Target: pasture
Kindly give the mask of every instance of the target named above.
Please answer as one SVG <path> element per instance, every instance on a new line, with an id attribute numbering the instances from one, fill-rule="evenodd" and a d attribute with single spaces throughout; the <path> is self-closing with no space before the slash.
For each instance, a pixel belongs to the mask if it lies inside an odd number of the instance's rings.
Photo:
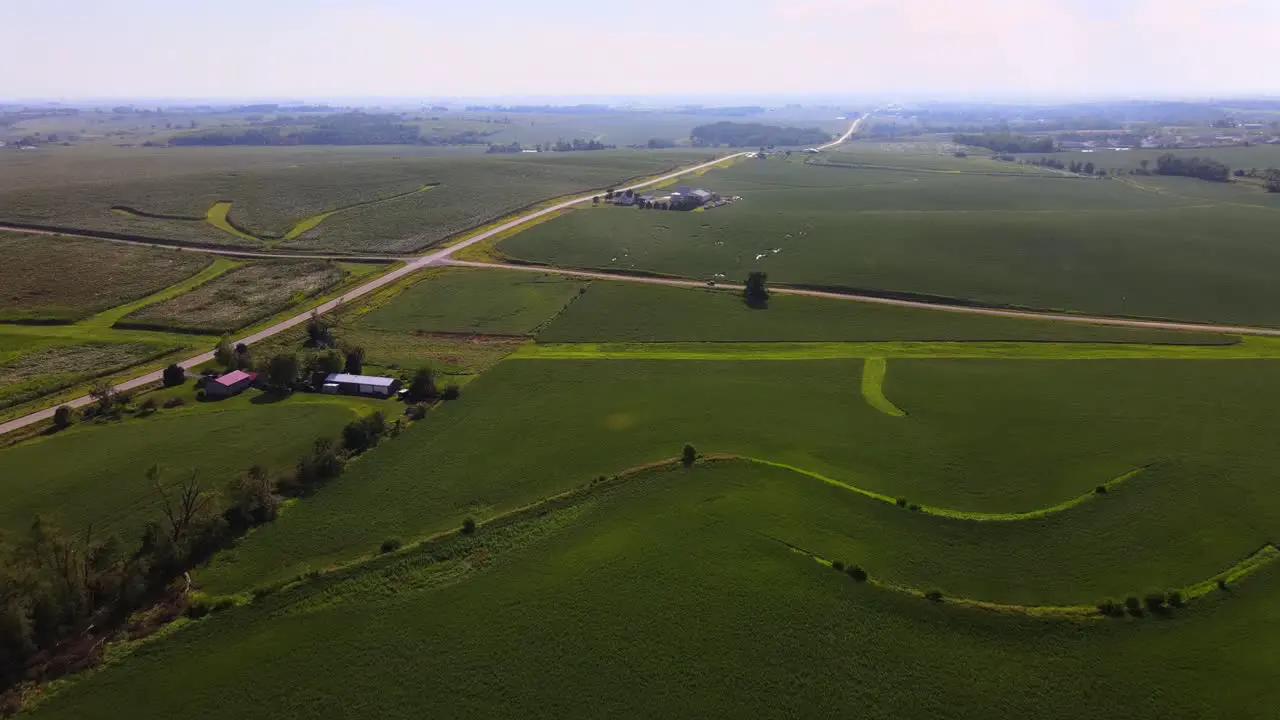
<path id="1" fill-rule="evenodd" d="M 410 538 L 458 526 L 466 516 L 484 519 L 582 484 L 592 478 L 673 456 L 687 440 L 705 452 L 733 453 L 777 462 L 884 496 L 959 512 L 1024 513 L 1064 502 L 1141 469 L 1117 494 L 1117 507 L 1156 492 L 1152 524 L 1138 523 L 1131 546 L 1160 556 L 1186 527 L 1207 528 L 1193 538 L 1206 577 L 1267 540 L 1264 525 L 1276 510 L 1266 498 L 1270 448 L 1264 437 L 1276 366 L 1271 361 L 1145 360 L 889 360 L 881 391 L 906 417 L 888 416 L 863 394 L 863 360 L 525 360 L 516 355 L 469 384 L 464 402 L 445 406 L 405 432 L 400 441 L 362 459 L 345 477 L 200 571 L 198 580 L 213 592 L 235 592 L 371 553 L 386 535 Z M 1221 532 L 1243 533 L 1230 542 L 1210 542 L 1207 527 Z M 1034 591 L 1010 582 L 1011 594 Z M 1092 593 L 1121 590 L 1091 585 Z M 1081 517 L 1114 517 L 1094 511 Z"/>
<path id="2" fill-rule="evenodd" d="M 337 706 L 350 715 L 417 718 L 425 704 L 450 715 L 522 718 L 633 714 L 639 696 L 648 714 L 717 717 L 787 717 L 809 713 L 876 718 L 957 717 L 1117 718 L 1142 716 L 1263 717 L 1280 698 L 1265 679 L 1280 669 L 1270 646 L 1278 631 L 1269 597 L 1278 589 L 1276 567 L 1267 567 L 1229 592 L 1214 592 L 1165 618 L 1055 620 L 970 609 L 945 599 L 935 603 L 891 586 L 881 574 L 896 571 L 886 558 L 867 560 L 884 524 L 901 526 L 892 541 L 916 542 L 911 533 L 932 520 L 894 508 L 877 513 L 841 489 L 797 480 L 775 469 L 719 464 L 643 474 L 526 515 L 511 525 L 481 527 L 475 538 L 447 538 L 312 580 L 184 627 L 134 650 L 125 661 L 64 688 L 36 709 L 34 717 L 106 717 L 127 697 L 137 717 L 220 717 L 228 704 L 270 717 L 308 717 Z M 860 554 L 847 556 L 870 570 L 870 581 L 862 584 L 787 547 L 787 543 Z M 1012 568 L 992 556 L 954 568 L 957 575 L 996 577 Z M 1122 565 L 1104 555 L 1088 568 L 1091 577 L 1120 576 Z M 944 564 L 926 552 L 902 553 L 896 572 L 912 574 L 914 560 Z M 1141 672 L 1098 672 L 1098 668 L 1142 668 Z M 1029 533 L 1024 542 L 1052 544 Z"/>
<path id="3" fill-rule="evenodd" d="M 741 280 L 752 270 L 766 271 L 771 282 L 1076 312 L 1274 326 L 1280 323 L 1280 289 L 1266 271 L 1280 261 L 1280 250 L 1269 239 L 1270 213 L 1267 209 L 1204 199 L 1189 204 L 1185 198 L 1120 181 L 1052 176 L 1013 177 L 810 165 L 795 158 L 742 162 L 706 173 L 697 183 L 742 201 L 702 212 L 652 211 L 613 207 L 587 208 L 570 212 L 502 241 L 497 249 L 513 258 L 561 266 L 654 272 L 703 279 Z"/>
<path id="4" fill-rule="evenodd" d="M 650 175 L 711 156 L 712 152 L 627 150 L 490 156 L 420 147 L 377 147 L 153 148 L 52 148 L 46 153 L 6 153 L 0 159 L 0 221 L 114 232 L 188 243 L 241 247 L 279 246 L 283 248 L 359 253 L 405 253 L 419 250 L 451 236 L 548 198 L 614 185 L 632 177 Z"/>
<path id="5" fill-rule="evenodd" d="M 183 294 L 142 307 L 122 317 L 117 323 L 120 327 L 168 330 L 216 335 L 229 333 L 271 316 L 289 307 L 319 295 L 343 282 L 349 274 L 340 264 L 324 261 L 283 261 L 258 261 L 236 267 Z"/>
<path id="6" fill-rule="evenodd" d="M 429 271 L 419 280 L 384 304 L 361 316 L 355 325 L 392 333 L 441 333 L 454 334 L 525 335 L 532 333 L 577 299 L 587 282 L 563 276 L 516 271 L 451 268 Z"/>
<path id="7" fill-rule="evenodd" d="M 131 543 L 144 522 L 157 518 L 162 499 L 145 474 L 152 465 L 158 465 L 166 488 L 194 478 L 206 488 L 218 494 L 240 473 L 257 463 L 277 472 L 288 469 L 319 435 L 334 436 L 361 411 L 374 405 L 339 398 L 299 395 L 281 402 L 261 404 L 256 393 L 216 403 L 198 403 L 188 387 L 185 391 L 166 391 L 161 397 L 183 396 L 187 405 L 174 409 L 163 409 L 148 417 L 134 417 L 105 424 L 82 424 L 65 431 L 0 450 L 0 466 L 5 469 L 0 485 L 6 500 L 0 512 L 0 530 L 17 533 L 25 529 L 39 513 L 70 533 L 92 526 L 99 533 L 116 535 Z"/>
<path id="8" fill-rule="evenodd" d="M 194 254 L 79 239 L 0 232 L 0 250 L 6 261 L 0 265 L 0 322 L 73 322 L 115 306 L 147 296 L 197 273 L 210 262 L 208 258 Z"/>

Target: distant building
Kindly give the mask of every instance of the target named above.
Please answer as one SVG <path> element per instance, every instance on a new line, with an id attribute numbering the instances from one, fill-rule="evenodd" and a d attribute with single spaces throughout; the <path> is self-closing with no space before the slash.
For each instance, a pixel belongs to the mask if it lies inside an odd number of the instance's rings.
<path id="1" fill-rule="evenodd" d="M 322 386 L 322 392 L 333 394 L 352 394 L 382 397 L 389 397 L 398 392 L 401 386 L 401 381 L 395 378 L 376 376 L 353 375 L 342 373 L 335 373 L 327 376 Z"/>
<path id="2" fill-rule="evenodd" d="M 206 381 L 204 387 L 206 397 L 217 398 L 224 398 L 231 397 L 240 393 L 252 386 L 257 379 L 257 374 L 240 370 L 236 370 Z"/>
<path id="3" fill-rule="evenodd" d="M 621 206 L 631 206 L 635 204 L 637 200 L 636 195 L 627 195 L 624 193 L 616 193 L 613 198 L 613 204 Z"/>

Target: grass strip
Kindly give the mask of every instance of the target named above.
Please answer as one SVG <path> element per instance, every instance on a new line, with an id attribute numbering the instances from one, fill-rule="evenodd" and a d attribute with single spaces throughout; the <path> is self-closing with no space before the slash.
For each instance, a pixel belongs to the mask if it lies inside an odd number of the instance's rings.
<path id="1" fill-rule="evenodd" d="M 908 414 L 896 406 L 884 395 L 884 383 L 887 372 L 887 359 L 880 357 L 870 357 L 865 359 L 861 385 L 861 391 L 864 398 L 870 406 L 889 416 L 896 417 L 904 417 Z"/>

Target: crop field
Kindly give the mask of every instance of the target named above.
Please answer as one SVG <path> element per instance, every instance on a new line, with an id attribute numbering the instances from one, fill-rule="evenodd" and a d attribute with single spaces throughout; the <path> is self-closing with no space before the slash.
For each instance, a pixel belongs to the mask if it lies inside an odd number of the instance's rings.
<path id="1" fill-rule="evenodd" d="M 604 207 L 575 210 L 502 241 L 497 248 L 510 257 L 562 266 L 648 271 L 703 279 L 722 278 L 739 282 L 752 270 L 766 271 L 770 281 L 897 295 L 940 297 L 980 303 L 1118 315 L 1280 326 L 1280 289 L 1266 270 L 1280 262 L 1280 249 L 1269 240 L 1270 210 L 1201 198 L 1195 201 L 1116 180 L 1057 177 L 1013 177 L 806 165 L 794 157 L 741 163 L 706 173 L 697 183 L 726 196 L 742 196 L 735 204 L 702 212 L 666 212 Z"/>
<path id="2" fill-rule="evenodd" d="M 550 320 L 578 297 L 587 282 L 563 276 L 515 271 L 452 268 L 432 271 L 422 280 L 405 290 L 388 303 L 362 316 L 357 325 L 390 332 L 510 335 L 528 335 Z"/>
<path id="3" fill-rule="evenodd" d="M 16 406 L 96 377 L 106 375 L 168 354 L 177 348 L 141 342 L 96 342 L 52 341 L 36 336 L 0 335 L 0 409 Z"/>
<path id="4" fill-rule="evenodd" d="M 325 261 L 260 261 L 239 266 L 186 293 L 164 301 L 145 306 L 123 317 L 118 324 L 123 327 L 155 328 L 209 334 L 225 334 L 254 323 L 299 302 L 318 295 L 342 282 L 348 273 L 339 265 Z"/>
<path id="5" fill-rule="evenodd" d="M 54 322 L 72 322 L 97 312 L 150 294 L 195 274 L 210 263 L 208 258 L 192 254 L 76 239 L 0 232 L 0 249 L 6 260 L 0 267 L 0 322 L 31 321 Z"/>
<path id="6" fill-rule="evenodd" d="M 228 702 L 276 717 L 305 717 L 334 704 L 355 715 L 416 718 L 425 703 L 450 715 L 504 717 L 627 714 L 643 694 L 647 713 L 717 717 L 790 717 L 800 712 L 882 718 L 1027 716 L 1047 718 L 1176 716 L 1263 717 L 1280 697 L 1264 679 L 1280 669 L 1271 647 L 1279 632 L 1269 598 L 1277 589 L 1276 567 L 1265 567 L 1227 592 L 1215 590 L 1164 618 L 1057 620 L 966 607 L 957 595 L 930 602 L 899 579 L 947 567 L 974 589 L 1029 585 L 1019 561 L 993 552 L 975 561 L 970 537 L 1007 535 L 1019 550 L 1054 547 L 1065 538 L 1014 522 L 957 525 L 859 497 L 856 493 L 768 467 L 720 463 L 640 474 L 503 526 L 482 526 L 475 538 L 445 539 L 329 575 L 185 627 L 135 651 L 124 664 L 86 678 L 39 706 L 35 717 L 107 717 L 119 698 L 146 698 L 130 707 L 138 717 L 219 717 Z M 1112 556 L 1114 547 L 1086 526 L 1067 540 L 1092 545 L 1096 556 L 1078 558 L 1087 576 L 1116 586 L 1139 582 L 1124 570 L 1142 559 Z M 1071 512 L 1117 514 L 1100 526 L 1159 526 L 1132 521 L 1119 495 Z M 859 563 L 871 576 L 862 584 L 807 555 L 818 551 Z M 1143 672 L 1098 674 L 1098 667 L 1142 668 Z M 880 552 L 904 540 L 919 551 Z M 1067 574 L 1054 591 L 1081 587 Z"/>
<path id="7" fill-rule="evenodd" d="M 133 418 L 104 425 L 80 425 L 54 435 L 0 449 L 0 466 L 6 469 L 0 484 L 6 501 L 0 509 L 0 531 L 21 532 L 41 513 L 68 532 L 78 532 L 90 526 L 104 534 L 117 533 L 130 543 L 143 523 L 156 518 L 162 499 L 145 475 L 152 464 L 160 466 L 162 483 L 167 487 L 194 478 L 208 489 L 219 492 L 240 473 L 257 463 L 275 471 L 288 469 L 318 435 L 334 435 L 362 409 L 361 402 L 318 396 L 299 396 L 283 402 L 259 405 L 249 395 L 216 403 L 197 403 L 188 388 L 186 393 L 166 392 L 186 396 L 187 406 L 161 410 L 149 417 Z M 265 443 L 256 427 L 270 433 L 271 441 Z"/>
<path id="8" fill-rule="evenodd" d="M 964 341 L 977 342 L 1024 341 L 1218 344 L 1235 342 L 1227 336 L 1061 323 L 970 315 L 797 296 L 775 295 L 764 310 L 748 308 L 737 291 L 681 288 L 594 280 L 580 299 L 570 305 L 538 335 L 539 342 L 558 343 L 605 342 L 681 342 L 932 341 Z"/>
<path id="9" fill-rule="evenodd" d="M 402 441 L 362 460 L 348 475 L 200 573 L 200 580 L 216 592 L 235 592 L 372 552 L 384 536 L 412 537 L 457 526 L 468 515 L 482 518 L 536 501 L 597 477 L 672 456 L 686 440 L 706 452 L 736 453 L 801 469 L 880 495 L 960 513 L 1023 513 L 1069 501 L 1130 473 L 1122 492 L 1167 492 L 1180 504 L 1191 493 L 1198 499 L 1186 513 L 1234 513 L 1242 496 L 1263 492 L 1269 462 L 1264 433 L 1272 376 L 1280 367 L 1268 361 L 1177 361 L 891 360 L 882 368 L 881 393 L 906 416 L 888 415 L 864 394 L 863 360 L 512 360 L 500 364 L 468 385 L 465 403 L 443 407 L 427 422 L 410 427 Z M 1266 540 L 1265 533 L 1200 552 L 1206 564 L 1249 553 Z M 1203 520 L 1174 515 L 1158 524 L 1176 533 Z M 1217 478 L 1213 494 L 1200 485 L 1207 472 Z"/>
<path id="10" fill-rule="evenodd" d="M 548 198 L 603 187 L 708 157 L 712 153 L 692 151 L 605 151 L 507 156 L 462 155 L 423 148 L 154 148 L 147 152 L 113 152 L 108 148 L 87 148 L 75 153 L 9 154 L 0 159 L 0 221 L 104 231 L 183 242 L 241 247 L 279 246 L 286 248 L 361 253 L 402 253 L 417 250 L 485 222 Z"/>

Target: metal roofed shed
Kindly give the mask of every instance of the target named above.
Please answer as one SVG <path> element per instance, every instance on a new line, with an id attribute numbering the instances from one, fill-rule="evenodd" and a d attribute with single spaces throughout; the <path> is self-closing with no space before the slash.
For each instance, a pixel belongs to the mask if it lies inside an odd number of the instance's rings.
<path id="1" fill-rule="evenodd" d="M 240 370 L 236 370 L 209 380 L 204 383 L 204 390 L 207 397 L 224 398 L 236 395 L 251 386 L 257 380 L 257 374 Z"/>
<path id="2" fill-rule="evenodd" d="M 324 380 L 323 392 L 340 392 L 346 394 L 356 394 L 383 397 L 390 397 L 400 390 L 401 384 L 399 379 L 389 377 L 356 375 L 341 373 L 329 374 Z M 329 388 L 336 385 L 335 389 Z"/>

